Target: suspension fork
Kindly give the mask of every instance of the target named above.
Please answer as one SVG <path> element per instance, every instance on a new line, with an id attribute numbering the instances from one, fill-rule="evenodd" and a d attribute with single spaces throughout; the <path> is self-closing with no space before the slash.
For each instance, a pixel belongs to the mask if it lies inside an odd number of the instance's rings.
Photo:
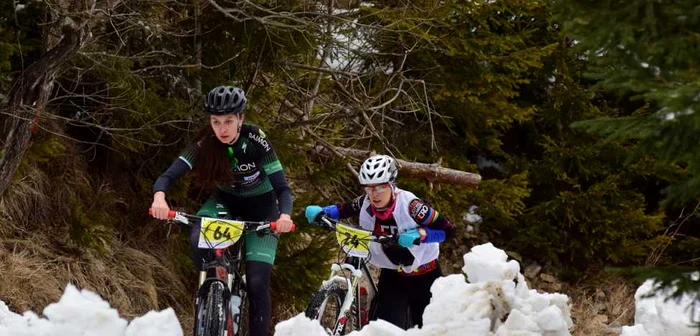
<path id="1" fill-rule="evenodd" d="M 199 275 L 199 282 L 198 287 L 202 286 L 208 277 L 209 270 L 214 269 L 214 277 L 224 282 L 227 286 L 229 290 L 231 290 L 233 278 L 234 276 L 231 271 L 230 266 L 231 262 L 225 257 L 226 250 L 220 249 L 214 249 L 214 260 L 210 261 L 203 265 L 203 269 L 200 270 Z"/>
<path id="2" fill-rule="evenodd" d="M 328 279 L 322 282 L 322 288 L 328 288 L 334 283 L 342 284 L 346 286 L 347 289 L 343 303 L 340 309 L 340 313 L 336 322 L 336 326 L 334 334 L 338 334 L 339 330 L 343 328 L 347 321 L 347 313 L 350 309 L 355 299 L 357 292 L 357 287 L 362 276 L 363 272 L 359 269 L 349 263 L 340 264 L 336 263 L 331 265 L 331 273 Z M 350 271 L 352 279 L 349 279 L 343 275 L 345 271 Z"/>

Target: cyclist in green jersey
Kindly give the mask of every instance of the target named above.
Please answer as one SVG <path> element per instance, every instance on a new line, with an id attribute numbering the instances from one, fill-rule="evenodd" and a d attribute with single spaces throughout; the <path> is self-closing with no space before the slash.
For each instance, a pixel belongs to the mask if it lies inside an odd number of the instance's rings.
<path id="1" fill-rule="evenodd" d="M 209 92 L 204 105 L 205 112 L 209 115 L 210 125 L 204 128 L 190 145 L 156 181 L 153 187 L 154 196 L 152 205 L 153 217 L 166 220 L 169 207 L 165 199 L 165 194 L 176 180 L 192 169 L 195 173 L 195 182 L 214 191 L 209 199 L 199 210 L 198 215 L 209 217 L 239 218 L 250 221 L 277 220 L 277 232 L 288 232 L 291 228 L 292 195 L 280 163 L 270 141 L 262 130 L 251 124 L 244 123 L 244 111 L 247 102 L 243 90 L 230 86 L 219 86 Z M 250 234 L 245 236 L 246 271 L 247 289 L 249 300 L 249 331 L 251 336 L 268 335 L 270 326 L 271 310 L 269 286 L 277 245 L 277 234 L 258 235 Z M 190 235 L 191 247 L 195 266 L 200 269 L 207 250 L 198 248 L 199 227 L 194 227 Z"/>

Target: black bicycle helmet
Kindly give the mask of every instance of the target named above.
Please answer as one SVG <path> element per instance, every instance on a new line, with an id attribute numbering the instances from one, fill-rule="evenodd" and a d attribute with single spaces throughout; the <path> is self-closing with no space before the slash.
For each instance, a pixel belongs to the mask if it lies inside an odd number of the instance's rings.
<path id="1" fill-rule="evenodd" d="M 243 90 L 237 87 L 229 86 L 218 86 L 209 92 L 205 100 L 204 107 L 206 112 L 210 114 L 219 115 L 234 113 L 237 114 L 242 113 L 246 106 L 247 101 Z"/>

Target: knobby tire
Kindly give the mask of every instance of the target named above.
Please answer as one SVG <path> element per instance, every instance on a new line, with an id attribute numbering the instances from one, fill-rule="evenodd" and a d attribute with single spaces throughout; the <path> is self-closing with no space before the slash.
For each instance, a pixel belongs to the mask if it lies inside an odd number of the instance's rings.
<path id="1" fill-rule="evenodd" d="M 306 316 L 311 319 L 317 319 L 324 328 L 333 330 L 340 313 L 340 309 L 344 302 L 347 290 L 335 285 L 333 285 L 327 288 L 319 290 L 313 295 L 305 312 Z M 336 309 L 332 312 L 324 312 L 320 310 L 323 308 L 328 309 L 328 302 L 336 303 Z M 334 325 L 328 326 L 323 324 L 324 320 L 329 317 L 328 313 L 331 313 L 330 318 L 331 316 Z M 353 323 L 353 319 L 351 315 L 350 320 L 346 322 L 345 326 L 339 331 L 342 335 L 348 324 Z"/>

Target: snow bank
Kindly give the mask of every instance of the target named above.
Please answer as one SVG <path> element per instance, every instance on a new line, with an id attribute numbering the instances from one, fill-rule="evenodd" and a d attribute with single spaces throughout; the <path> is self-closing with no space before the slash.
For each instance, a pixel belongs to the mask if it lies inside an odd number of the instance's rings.
<path id="1" fill-rule="evenodd" d="M 328 336 L 328 335 L 318 321 L 306 318 L 304 313 L 301 313 L 293 318 L 279 323 L 275 326 L 275 336 L 292 336 L 296 335 L 315 336 Z"/>
<path id="2" fill-rule="evenodd" d="M 360 331 L 351 332 L 351 336 L 493 336 L 561 336 L 570 335 L 568 330 L 572 325 L 567 296 L 562 294 L 539 293 L 528 288 L 517 262 L 508 258 L 505 252 L 488 243 L 471 248 L 470 252 L 464 255 L 464 275 L 460 274 L 449 275 L 436 280 L 431 289 L 433 296 L 423 316 L 424 327 L 403 330 L 385 321 L 380 320 L 371 322 Z M 309 320 L 301 314 L 276 326 L 275 336 L 324 335 L 322 327 L 315 321 Z"/>
<path id="3" fill-rule="evenodd" d="M 44 317 L 40 317 L 33 312 L 29 311 L 21 315 L 11 312 L 4 302 L 0 301 L 0 336 L 61 336 L 72 335 L 95 336 L 182 336 L 183 332 L 173 309 L 169 308 L 159 312 L 152 311 L 141 317 L 136 318 L 130 323 L 120 317 L 117 311 L 98 295 L 87 290 L 80 290 L 69 284 L 58 302 L 48 305 L 43 312 Z"/>
<path id="4" fill-rule="evenodd" d="M 623 327 L 621 336 L 664 336 L 668 335 L 681 336 L 694 336 L 698 335 L 698 328 L 691 326 L 693 322 L 700 322 L 700 309 L 691 310 L 691 305 L 693 300 L 689 295 L 685 295 L 678 301 L 673 299 L 667 300 L 676 288 L 669 288 L 663 291 L 659 290 L 659 285 L 654 285 L 653 279 L 648 279 L 640 286 L 635 293 L 635 326 Z M 695 280 L 700 276 L 700 272 L 696 272 L 691 275 Z"/>
<path id="5" fill-rule="evenodd" d="M 505 252 L 488 243 L 471 248 L 470 252 L 464 255 L 464 274 L 449 275 L 436 280 L 431 289 L 433 297 L 425 311 L 423 328 L 413 328 L 405 331 L 383 320 L 372 321 L 360 331 L 351 332 L 353 336 L 559 336 L 571 335 L 568 330 L 572 325 L 567 296 L 559 293 L 540 293 L 528 288 L 518 263 L 508 258 Z M 174 311 L 170 308 L 158 312 L 152 311 L 129 322 L 119 316 L 118 312 L 95 293 L 68 285 L 59 301 L 49 305 L 44 309 L 42 318 L 30 311 L 21 315 L 11 312 L 4 303 L 0 300 L 0 336 L 64 336 L 71 335 L 94 336 L 182 336 L 183 332 Z M 636 291 L 636 325 L 623 327 L 621 336 L 695 336 L 698 330 L 691 326 L 691 321 L 700 321 L 700 310 L 691 312 L 689 308 L 692 299 L 685 295 L 680 302 L 664 300 L 671 294 L 671 289 L 664 292 L 658 291 L 654 296 L 644 297 L 658 290 L 649 279 Z M 275 336 L 326 336 L 325 332 L 318 322 L 307 319 L 302 313 L 275 326 Z M 699 278 L 700 272 L 692 275 Z"/>

